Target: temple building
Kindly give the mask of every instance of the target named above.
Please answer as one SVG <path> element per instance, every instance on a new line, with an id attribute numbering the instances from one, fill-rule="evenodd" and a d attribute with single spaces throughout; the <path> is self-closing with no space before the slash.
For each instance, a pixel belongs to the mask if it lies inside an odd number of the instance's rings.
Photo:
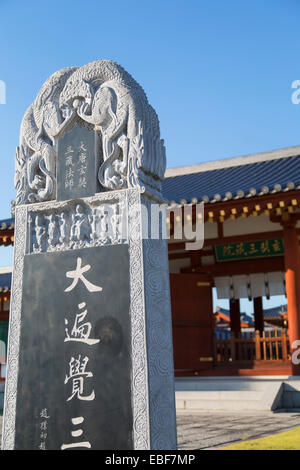
<path id="1" fill-rule="evenodd" d="M 280 150 L 182 167 L 167 170 L 163 188 L 164 198 L 168 201 L 167 220 L 171 235 L 169 242 L 169 256 L 175 374 L 177 377 L 216 376 L 300 375 L 299 365 L 292 363 L 293 343 L 300 338 L 300 257 L 299 252 L 300 216 L 300 146 Z M 187 206 L 191 208 L 191 224 L 195 226 L 197 214 L 196 206 L 204 201 L 204 246 L 197 250 L 186 250 L 186 239 L 173 238 L 176 224 L 183 224 L 183 218 L 178 216 L 178 211 Z M 4 269 L 0 274 L 0 340 L 6 341 L 10 291 L 11 272 Z M 14 219 L 0 221 L 0 245 L 14 244 Z M 276 309 L 263 310 L 263 298 L 271 298 L 286 295 L 287 307 L 279 305 Z M 215 287 L 218 298 L 228 301 L 228 311 L 213 312 L 213 291 Z M 253 317 L 240 315 L 240 299 L 247 299 L 253 302 Z M 228 333 L 219 334 L 220 328 Z"/>
<path id="2" fill-rule="evenodd" d="M 192 224 L 196 222 L 196 205 L 204 201 L 204 244 L 201 250 L 186 251 L 185 240 L 171 239 L 169 243 L 169 254 L 172 308 L 175 375 L 182 376 L 267 375 L 299 375 L 299 366 L 291 361 L 293 341 L 300 339 L 300 272 L 299 249 L 300 221 L 300 146 L 281 150 L 205 163 L 167 170 L 162 192 L 169 203 L 167 221 L 172 232 L 182 221 L 175 210 L 188 204 L 194 208 Z M 262 299 L 285 294 L 287 298 L 287 316 L 281 328 L 271 332 L 265 331 L 265 325 Z M 212 290 L 215 286 L 218 299 L 227 299 L 230 313 L 231 339 L 215 339 Z M 255 332 L 251 338 L 245 337 L 241 331 L 240 299 L 247 298 L 253 301 L 254 323 Z"/>

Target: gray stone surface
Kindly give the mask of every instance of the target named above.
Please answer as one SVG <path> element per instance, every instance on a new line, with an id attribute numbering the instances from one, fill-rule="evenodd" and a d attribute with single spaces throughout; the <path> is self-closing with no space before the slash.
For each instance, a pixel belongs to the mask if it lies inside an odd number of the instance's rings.
<path id="1" fill-rule="evenodd" d="M 96 142 L 97 134 L 93 131 L 86 128 L 82 128 L 75 126 L 72 130 L 64 135 L 62 139 L 58 140 L 57 151 L 57 200 L 61 201 L 70 199 L 81 198 L 95 195 L 96 192 L 100 192 L 100 184 L 97 185 L 98 164 L 96 157 Z"/>
<path id="2" fill-rule="evenodd" d="M 171 316 L 167 246 L 160 233 L 148 240 L 143 237 L 149 224 L 151 211 L 146 222 L 143 208 L 162 203 L 161 186 L 166 166 L 164 141 L 160 138 L 159 121 L 143 90 L 123 68 L 114 62 L 100 60 L 81 67 L 64 69 L 54 74 L 47 80 L 22 121 L 20 143 L 16 157 L 15 185 L 17 192 L 15 218 L 16 222 L 9 347 L 5 402 L 5 425 L 3 433 L 3 449 L 105 448 L 110 449 L 176 449 L 176 431 Z M 97 359 L 93 370 L 86 367 L 92 364 L 92 356 L 86 351 L 63 350 L 64 343 L 78 342 L 91 347 L 90 331 L 103 316 L 113 317 L 112 303 L 125 310 L 121 313 L 128 327 L 122 334 L 126 340 L 126 361 L 120 359 L 118 372 L 107 364 L 104 372 Z M 97 292 L 98 280 L 103 275 L 109 286 L 110 302 L 103 307 L 99 302 L 94 308 L 96 318 L 70 330 L 69 307 L 61 295 L 74 290 L 80 278 L 88 292 Z M 92 445 L 88 436 L 81 442 L 82 429 L 70 430 L 71 425 L 81 425 L 89 415 L 98 429 L 98 444 Z M 97 376 L 104 384 L 98 393 L 92 389 L 83 394 L 85 380 Z M 89 287 L 83 274 L 97 263 L 98 279 Z M 127 284 L 127 300 L 118 299 L 121 283 L 114 274 L 123 276 Z M 71 406 L 72 399 L 82 401 L 80 409 L 75 406 L 68 416 L 61 416 L 59 405 L 66 414 L 65 402 Z M 72 299 L 79 310 L 93 307 L 82 297 Z M 77 266 L 65 268 L 63 258 L 77 257 Z M 114 408 L 115 420 L 104 416 L 103 407 L 108 414 L 108 399 Z M 67 288 L 63 287 L 58 273 L 75 281 Z M 127 376 L 125 389 L 114 381 L 120 377 L 120 370 Z M 28 320 L 35 328 L 22 328 L 31 309 L 36 317 Z M 102 431 L 107 433 L 107 442 L 100 438 L 99 422 L 104 420 Z M 130 415 L 127 421 L 127 431 L 122 430 L 125 420 L 120 408 Z M 71 319 L 80 323 L 86 317 L 84 311 Z M 101 256 L 108 248 L 114 256 L 104 260 Z M 70 435 L 81 440 L 66 441 L 61 432 Z M 123 275 L 117 264 L 111 262 L 113 258 L 123 265 Z M 26 300 L 27 289 L 33 289 L 32 298 Z M 56 268 L 49 271 L 46 259 Z M 114 440 L 118 433 L 125 444 Z M 127 259 L 118 256 L 124 248 Z M 67 393 L 68 384 L 72 384 L 72 394 Z M 103 338 L 96 338 L 98 343 L 105 346 Z M 113 382 L 105 377 L 110 371 Z M 109 273 L 108 265 L 114 268 L 114 273 Z M 94 439 L 97 432 L 90 427 Z M 56 306 L 47 300 L 54 301 L 57 295 Z M 38 260 L 34 269 L 32 260 Z M 48 334 L 50 342 L 43 341 Z M 38 418 L 43 418 L 42 428 Z M 57 361 L 62 364 L 58 371 Z M 116 392 L 122 402 L 115 398 Z M 59 325 L 54 310 L 59 316 Z"/>
<path id="3" fill-rule="evenodd" d="M 197 449 L 202 450 L 206 449 L 213 450 L 246 439 L 254 439 L 281 432 L 300 426 L 300 412 L 286 413 L 258 412 L 236 412 L 216 411 L 210 412 L 204 411 L 191 414 L 183 412 L 177 414 L 177 422 L 178 444 L 178 449 Z"/>
<path id="4" fill-rule="evenodd" d="M 57 141 L 76 124 L 87 127 L 98 134 L 101 143 L 96 160 L 100 167 L 97 176 L 102 187 L 111 190 L 141 187 L 147 187 L 151 193 L 161 195 L 161 182 L 164 178 L 166 166 L 166 158 L 164 142 L 160 137 L 159 121 L 155 111 L 150 105 L 143 89 L 120 65 L 108 60 L 99 60 L 84 66 L 65 68 L 55 73 L 45 82 L 33 104 L 29 107 L 22 121 L 20 136 L 20 145 L 17 150 L 16 161 L 15 186 L 17 190 L 16 205 L 51 200 L 55 199 L 57 147 Z"/>
<path id="5" fill-rule="evenodd" d="M 141 209 L 141 201 L 144 197 L 135 189 L 125 191 L 101 193 L 94 198 L 101 204 L 108 200 L 124 199 L 129 221 L 128 226 L 128 240 L 123 242 L 128 245 L 130 264 L 130 296 L 132 382 L 133 404 L 134 417 L 133 421 L 134 449 L 176 449 L 173 357 L 172 350 L 169 289 L 167 257 L 164 241 L 154 240 L 143 240 L 136 235 L 142 233 L 141 215 L 137 217 L 137 208 Z M 28 226 L 28 214 L 32 209 L 48 213 L 51 209 L 58 210 L 64 202 L 50 202 L 28 206 L 16 206 L 16 221 L 13 295 L 11 305 L 11 328 L 10 333 L 15 340 L 10 342 L 10 348 L 8 358 L 7 390 L 5 411 L 6 415 L 3 443 L 3 450 L 14 449 L 15 438 L 15 419 L 17 400 L 17 381 L 19 357 L 19 347 L 22 307 L 24 257 L 42 257 L 49 253 L 42 252 L 23 254 L 29 245 L 24 226 Z M 94 250 L 92 246 L 86 249 L 79 228 L 74 247 L 68 246 L 66 252 L 78 251 L 82 242 L 84 251 Z M 52 288 L 53 275 L 47 283 L 50 293 Z M 92 201 L 93 197 L 80 200 L 85 204 Z M 97 246 L 96 250 L 101 250 L 105 246 Z M 88 264 L 94 267 L 96 260 Z M 117 249 L 119 245 L 114 245 L 111 249 Z M 65 375 L 60 378 L 64 383 Z M 101 264 L 104 273 L 106 267 Z"/>
<path id="6" fill-rule="evenodd" d="M 46 408 L 50 417 L 47 424 L 47 449 L 59 449 L 62 444 L 70 441 L 68 425 L 74 416 L 84 416 L 84 440 L 90 442 L 95 449 L 133 449 L 132 434 L 133 420 L 131 386 L 131 354 L 130 315 L 129 257 L 127 244 L 66 251 L 59 253 L 43 253 L 25 257 L 23 295 L 21 337 L 20 347 L 21 351 L 19 366 L 15 445 L 16 450 L 36 449 L 40 441 L 39 437 L 33 430 L 41 425 L 40 411 Z M 71 292 L 63 291 L 72 281 L 66 279 L 64 271 L 74 269 L 79 258 L 84 260 L 84 265 L 92 266 L 87 275 L 87 280 L 97 287 L 98 292 L 89 292 L 81 280 Z M 78 360 L 83 368 L 87 359 L 86 371 L 94 376 L 86 378 L 82 391 L 74 395 L 71 377 L 67 384 L 62 380 L 74 370 L 70 358 Z M 77 342 L 80 328 L 86 336 L 91 325 L 90 339 Z M 40 275 L 37 282 L 36 271 Z M 102 266 L 106 266 L 105 274 Z M 91 394 L 96 396 L 87 398 Z"/>

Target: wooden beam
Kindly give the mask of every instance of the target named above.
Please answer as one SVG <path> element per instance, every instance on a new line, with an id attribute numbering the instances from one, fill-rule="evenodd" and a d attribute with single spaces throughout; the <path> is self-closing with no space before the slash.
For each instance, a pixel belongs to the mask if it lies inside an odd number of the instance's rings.
<path id="1" fill-rule="evenodd" d="M 300 194 L 299 190 L 294 190 L 292 191 L 275 193 L 275 194 L 270 193 L 262 196 L 257 196 L 249 198 L 236 199 L 232 199 L 228 201 L 221 201 L 213 203 L 207 203 L 204 205 L 205 221 L 223 222 L 229 218 L 235 219 L 242 216 L 246 218 L 251 214 L 255 216 L 259 215 L 265 212 L 268 216 L 272 212 L 276 213 L 276 209 L 279 208 L 283 211 L 288 210 L 288 206 L 298 207 L 300 204 Z M 192 221 L 195 221 L 194 216 Z"/>
<path id="2" fill-rule="evenodd" d="M 192 253 L 190 251 L 186 251 L 182 253 L 173 253 L 169 254 L 169 260 L 186 259 L 191 259 L 192 257 Z"/>
<path id="3" fill-rule="evenodd" d="M 181 241 L 180 242 L 170 243 L 168 244 L 168 248 L 169 252 L 174 251 L 186 250 L 185 249 L 185 247 L 186 243 Z"/>
<path id="4" fill-rule="evenodd" d="M 270 193 L 262 196 L 254 196 L 250 198 L 234 199 L 212 203 L 204 203 L 204 218 L 205 222 L 223 222 L 229 218 L 247 217 L 252 214 L 256 216 L 265 212 L 269 215 L 273 211 L 275 212 L 277 207 L 287 210 L 288 206 L 296 208 L 300 205 L 300 190 L 294 190 L 292 191 L 273 193 L 275 194 Z M 167 215 L 169 219 L 169 223 L 173 226 L 174 219 L 172 210 L 176 210 L 181 209 L 180 207 L 173 209 L 169 207 L 167 209 Z M 195 223 L 196 219 L 196 204 L 192 206 L 192 222 Z M 182 214 L 183 214 L 183 206 L 182 207 Z"/>
<path id="5" fill-rule="evenodd" d="M 271 222 L 276 223 L 282 224 L 282 222 L 291 222 L 295 224 L 300 220 L 300 214 L 298 213 L 284 213 L 286 214 L 272 215 L 270 217 Z M 298 228 L 297 232 L 299 230 Z"/>
<path id="6" fill-rule="evenodd" d="M 182 268 L 181 272 L 184 273 L 192 272 L 209 274 L 213 276 L 222 276 L 235 275 L 266 272 L 285 271 L 284 258 L 283 256 L 277 256 L 279 257 L 253 259 L 236 261 L 232 261 L 220 263 L 210 266 L 195 266 L 192 268 Z"/>
<path id="7" fill-rule="evenodd" d="M 275 211 L 277 207 L 285 208 L 292 205 L 295 207 L 299 206 L 300 202 L 300 194 L 299 190 L 292 190 L 294 191 L 282 192 L 273 194 L 269 194 L 261 196 L 255 196 L 250 198 L 234 199 L 227 201 L 222 201 L 213 203 L 206 203 L 204 207 L 205 215 L 205 221 L 209 219 L 209 213 L 212 220 L 218 221 L 222 211 L 223 214 L 222 219 L 223 221 L 230 217 L 233 218 L 237 218 L 241 216 L 246 217 L 251 214 L 258 215 L 266 211 L 271 212 L 271 208 Z"/>
<path id="8" fill-rule="evenodd" d="M 0 230 L 0 239 L 4 238 L 5 237 L 9 237 L 9 238 L 13 236 L 14 234 L 14 229 L 8 229 L 4 230 Z"/>
<path id="9" fill-rule="evenodd" d="M 283 230 L 279 230 L 277 231 L 273 231 L 257 233 L 245 235 L 240 235 L 223 237 L 222 239 L 218 238 L 205 239 L 204 243 L 204 247 L 211 246 L 222 245 L 242 242 L 264 240 L 269 240 L 277 238 L 283 238 Z M 168 248 L 169 252 L 176 251 L 185 251 L 185 242 L 180 241 L 180 242 L 169 243 Z M 300 236 L 300 229 L 297 229 L 297 232 Z"/>
<path id="10" fill-rule="evenodd" d="M 219 238 L 223 238 L 224 234 L 223 233 L 223 222 L 220 222 L 219 220 L 217 227 L 218 225 L 218 236 Z"/>
<path id="11" fill-rule="evenodd" d="M 0 292 L 0 300 L 4 299 L 9 300 L 10 300 L 11 292 L 9 291 L 5 292 Z"/>
<path id="12" fill-rule="evenodd" d="M 215 253 L 214 250 L 209 250 L 201 251 L 203 250 L 197 251 L 187 251 L 187 250 L 182 252 L 176 253 L 169 253 L 169 257 L 168 255 L 169 260 L 184 259 L 190 258 L 189 259 L 193 260 L 193 264 L 197 264 L 195 265 L 201 264 L 200 261 L 202 257 L 210 256 L 214 256 Z"/>
<path id="13" fill-rule="evenodd" d="M 8 321 L 9 319 L 9 311 L 0 311 L 0 321 Z"/>

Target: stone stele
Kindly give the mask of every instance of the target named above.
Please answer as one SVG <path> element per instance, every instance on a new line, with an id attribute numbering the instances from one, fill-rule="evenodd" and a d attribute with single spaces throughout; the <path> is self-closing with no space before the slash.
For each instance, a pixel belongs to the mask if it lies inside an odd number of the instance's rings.
<path id="1" fill-rule="evenodd" d="M 161 186 L 166 166 L 165 148 L 160 136 L 159 121 L 142 88 L 120 65 L 108 60 L 99 60 L 84 66 L 61 69 L 48 79 L 23 118 L 19 146 L 16 153 L 15 185 L 17 192 L 15 215 L 16 223 L 9 338 L 8 368 L 4 408 L 3 449 L 34 449 L 38 450 L 97 449 L 176 450 L 176 428 L 173 361 L 167 242 L 162 236 L 162 227 L 155 238 L 147 236 L 152 222 L 151 208 L 158 204 L 163 214 Z"/>

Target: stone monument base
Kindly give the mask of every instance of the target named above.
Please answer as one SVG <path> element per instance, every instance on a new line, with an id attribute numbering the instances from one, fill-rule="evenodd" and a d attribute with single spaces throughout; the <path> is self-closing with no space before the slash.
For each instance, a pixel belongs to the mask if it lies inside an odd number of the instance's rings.
<path id="1" fill-rule="evenodd" d="M 96 449 L 176 450 L 176 426 L 168 261 L 166 240 L 145 238 L 146 227 L 151 221 L 151 205 L 156 202 L 136 188 L 96 194 L 96 196 L 69 201 L 40 203 L 16 207 L 15 247 L 9 339 L 9 350 L 2 449 L 59 449 L 81 447 Z"/>

